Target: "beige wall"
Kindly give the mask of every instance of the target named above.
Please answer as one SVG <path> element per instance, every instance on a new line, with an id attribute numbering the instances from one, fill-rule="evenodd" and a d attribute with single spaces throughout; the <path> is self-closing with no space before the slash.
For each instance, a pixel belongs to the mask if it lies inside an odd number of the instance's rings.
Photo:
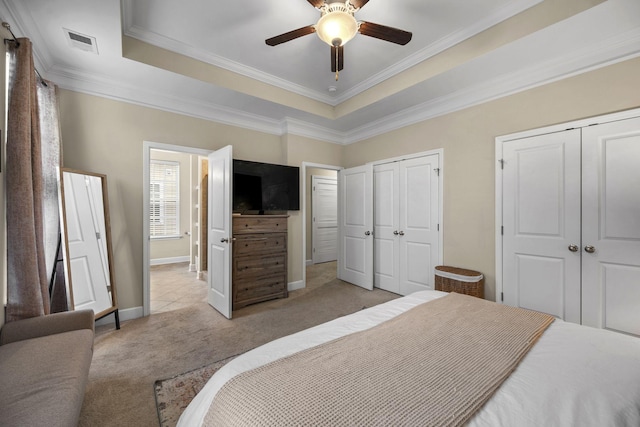
<path id="1" fill-rule="evenodd" d="M 305 196 L 306 216 L 305 222 L 306 230 L 306 243 L 305 260 L 309 261 L 312 260 L 312 251 L 313 247 L 312 232 L 313 219 L 312 198 L 312 176 L 324 176 L 337 178 L 337 171 L 333 170 L 307 167 L 306 170 L 306 198 Z"/>
<path id="2" fill-rule="evenodd" d="M 495 197 L 494 193 L 495 165 L 495 137 L 516 132 L 632 108 L 640 107 L 640 58 L 598 70 L 413 125 L 345 147 L 344 167 L 357 166 L 371 161 L 438 148 L 444 148 L 444 264 L 479 270 L 486 275 L 486 299 L 495 299 Z"/>
<path id="3" fill-rule="evenodd" d="M 124 103 L 60 89 L 60 111 L 64 158 L 64 166 L 106 174 L 108 178 L 115 275 L 120 309 L 143 306 L 142 223 L 143 195 L 142 183 L 143 175 L 143 141 L 149 141 L 214 150 L 232 144 L 235 158 L 277 163 L 281 163 L 281 138 L 276 136 Z"/>
<path id="4" fill-rule="evenodd" d="M 150 159 L 178 162 L 180 170 L 179 184 L 180 186 L 180 225 L 178 230 L 181 235 L 180 239 L 151 239 L 149 248 L 150 254 L 150 260 L 190 256 L 190 237 L 184 233 L 191 231 L 191 224 L 192 210 L 196 208 L 191 203 L 191 154 L 169 152 L 156 150 L 151 150 Z"/>
<path id="5" fill-rule="evenodd" d="M 234 146 L 234 158 L 300 166 L 304 162 L 350 167 L 381 159 L 438 148 L 444 148 L 444 263 L 481 270 L 487 277 L 487 298 L 494 298 L 495 283 L 494 228 L 494 138 L 501 135 L 640 106 L 640 73 L 640 59 L 635 59 L 424 122 L 345 147 L 293 135 L 275 136 L 68 91 L 60 90 L 61 119 L 65 166 L 103 173 L 108 176 L 116 275 L 121 308 L 142 306 L 142 144 L 145 140 L 214 150 L 229 144 Z M 289 282 L 301 280 L 304 249 L 301 236 L 303 223 L 300 211 L 291 211 L 289 221 Z"/>

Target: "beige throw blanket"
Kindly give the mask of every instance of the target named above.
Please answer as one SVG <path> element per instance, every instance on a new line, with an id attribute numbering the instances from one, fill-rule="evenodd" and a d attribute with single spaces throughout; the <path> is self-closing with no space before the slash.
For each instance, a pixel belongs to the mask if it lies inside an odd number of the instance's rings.
<path id="1" fill-rule="evenodd" d="M 468 296 L 454 293 L 421 305 L 375 327 L 305 350 L 234 377 L 218 392 L 205 418 L 205 426 L 372 426 L 379 425 L 444 426 L 462 425 L 484 404 L 513 370 L 554 318 L 545 314 L 502 305 Z"/>

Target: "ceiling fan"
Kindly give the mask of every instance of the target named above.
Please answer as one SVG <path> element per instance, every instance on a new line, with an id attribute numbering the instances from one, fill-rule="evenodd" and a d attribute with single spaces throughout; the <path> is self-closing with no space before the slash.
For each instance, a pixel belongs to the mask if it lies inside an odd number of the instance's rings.
<path id="1" fill-rule="evenodd" d="M 358 33 L 397 44 L 405 45 L 412 39 L 412 33 L 399 29 L 369 22 L 358 22 L 353 15 L 364 6 L 370 0 L 348 0 L 344 1 L 306 0 L 313 6 L 321 12 L 321 16 L 316 24 L 300 28 L 265 40 L 266 44 L 270 46 L 275 46 L 312 33 L 317 33 L 321 40 L 331 46 L 331 70 L 336 73 L 336 80 L 338 80 L 338 73 L 343 69 L 344 61 L 344 45 Z"/>

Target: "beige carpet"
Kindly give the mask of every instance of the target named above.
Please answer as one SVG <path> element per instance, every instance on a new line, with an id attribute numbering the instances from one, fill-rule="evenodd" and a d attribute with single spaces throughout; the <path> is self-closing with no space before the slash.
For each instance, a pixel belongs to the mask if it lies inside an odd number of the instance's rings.
<path id="1" fill-rule="evenodd" d="M 395 298 L 398 296 L 381 290 L 368 291 L 335 279 L 335 263 L 328 263 L 307 268 L 307 288 L 291 292 L 289 298 L 270 301 L 246 307 L 233 313 L 233 320 L 227 320 L 205 303 L 196 303 L 192 306 L 122 323 L 121 330 L 101 326 L 97 330 L 92 364 L 80 420 L 80 426 L 158 426 L 154 395 L 154 382 L 159 379 L 169 378 L 246 351 L 269 341 Z"/>

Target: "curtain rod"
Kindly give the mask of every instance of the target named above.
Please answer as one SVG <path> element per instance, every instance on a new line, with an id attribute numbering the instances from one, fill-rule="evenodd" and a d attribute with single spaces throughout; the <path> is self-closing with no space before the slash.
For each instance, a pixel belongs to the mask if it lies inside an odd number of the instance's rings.
<path id="1" fill-rule="evenodd" d="M 2 22 L 2 27 L 3 27 L 8 30 L 11 35 L 14 39 L 4 39 L 5 42 L 10 41 L 15 41 L 18 47 L 20 44 L 17 39 L 17 38 L 13 32 L 12 32 L 10 24 L 7 22 Z M 34 65 L 34 70 L 40 81 L 45 87 L 48 87 L 48 85 L 40 73 Z"/>

